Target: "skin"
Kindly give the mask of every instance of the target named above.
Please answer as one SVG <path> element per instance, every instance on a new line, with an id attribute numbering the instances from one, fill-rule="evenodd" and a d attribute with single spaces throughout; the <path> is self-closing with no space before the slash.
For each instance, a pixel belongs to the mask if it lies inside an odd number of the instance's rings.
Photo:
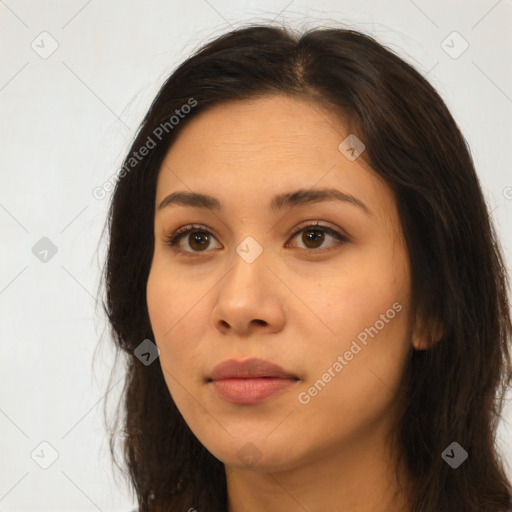
<path id="1" fill-rule="evenodd" d="M 405 510 L 406 492 L 400 493 L 394 476 L 396 452 L 389 440 L 396 429 L 404 370 L 413 348 L 423 348 L 424 336 L 411 312 L 409 261 L 394 197 L 386 183 L 360 158 L 350 161 L 337 147 L 349 134 L 330 112 L 313 103 L 277 94 L 253 100 L 234 101 L 213 107 L 188 122 L 169 151 L 160 171 L 156 193 L 154 258 L 147 284 L 148 311 L 168 389 L 186 422 L 202 444 L 225 464 L 230 512 L 335 510 L 346 512 L 380 512 Z M 243 360 L 254 356 L 276 363 L 301 379 L 292 386 L 256 405 L 230 403 L 219 398 L 205 380 L 216 365 L 229 358 Z M 350 203 L 333 201 L 297 206 L 273 214 L 266 205 L 276 193 L 332 187 L 359 198 L 371 211 L 371 215 Z M 403 308 L 359 351 L 306 405 L 297 398 L 319 380 L 366 327 L 373 326 L 396 302 Z M 179 190 L 200 192 L 216 196 L 223 205 L 222 211 L 179 205 L 157 209 L 164 196 Z M 299 223 L 318 221 L 349 237 L 341 245 L 324 231 L 324 242 L 309 243 L 303 231 L 292 237 Z M 194 244 L 193 234 L 185 234 L 180 241 L 181 254 L 168 245 L 166 240 L 178 227 L 197 222 L 209 228 L 210 240 Z M 248 235 L 254 238 L 264 251 L 250 264 L 234 250 Z M 257 457 L 251 466 L 238 455 L 248 451 Z M 401 481 L 408 484 L 408 474 L 401 472 Z"/>

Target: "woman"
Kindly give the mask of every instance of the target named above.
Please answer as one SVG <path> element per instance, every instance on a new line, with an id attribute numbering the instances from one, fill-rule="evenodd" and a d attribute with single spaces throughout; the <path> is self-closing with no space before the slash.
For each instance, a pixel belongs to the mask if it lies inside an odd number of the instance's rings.
<path id="1" fill-rule="evenodd" d="M 123 164 L 112 200 L 108 222 L 110 237 L 105 273 L 107 312 L 116 344 L 128 357 L 122 424 L 124 456 L 141 511 L 187 510 L 230 511 L 312 511 L 502 512 L 512 508 L 512 492 L 495 446 L 495 432 L 504 394 L 512 373 L 510 350 L 511 325 L 504 263 L 466 142 L 441 98 L 416 70 L 367 35 L 344 29 L 318 29 L 299 35 L 275 27 L 249 26 L 218 37 L 180 65 L 160 89 Z"/>

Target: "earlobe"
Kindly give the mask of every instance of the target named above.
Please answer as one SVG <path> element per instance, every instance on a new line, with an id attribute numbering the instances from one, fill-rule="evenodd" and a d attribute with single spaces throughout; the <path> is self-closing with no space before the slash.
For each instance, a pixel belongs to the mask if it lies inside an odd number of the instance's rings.
<path id="1" fill-rule="evenodd" d="M 421 317 L 417 317 L 414 328 L 412 338 L 412 344 L 415 350 L 426 350 L 431 348 L 443 338 L 443 329 L 439 320 L 430 320 L 429 322 L 425 322 Z"/>

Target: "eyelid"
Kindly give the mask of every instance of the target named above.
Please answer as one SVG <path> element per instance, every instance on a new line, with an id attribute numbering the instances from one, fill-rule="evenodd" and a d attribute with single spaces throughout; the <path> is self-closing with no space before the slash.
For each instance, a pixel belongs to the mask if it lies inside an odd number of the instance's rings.
<path id="1" fill-rule="evenodd" d="M 301 223 L 295 228 L 293 233 L 289 238 L 290 241 L 300 233 L 308 229 L 324 231 L 335 239 L 335 243 L 326 248 L 313 249 L 299 248 L 303 251 L 314 255 L 330 251 L 334 246 L 349 242 L 350 238 L 342 230 L 338 231 L 339 228 L 334 228 L 322 223 L 325 221 L 315 221 L 309 220 Z M 192 256 L 202 255 L 202 253 L 208 254 L 213 251 L 206 249 L 203 251 L 186 251 L 182 250 L 177 247 L 182 238 L 186 235 L 195 232 L 204 233 L 218 240 L 216 236 L 211 229 L 204 225 L 195 223 L 182 226 L 178 228 L 169 236 L 165 237 L 165 243 L 177 252 L 187 255 Z"/>
<path id="2" fill-rule="evenodd" d="M 347 242 L 351 241 L 349 237 L 342 229 L 338 228 L 331 227 L 323 223 L 325 221 L 304 221 L 297 226 L 294 231 L 290 238 L 291 239 L 301 232 L 309 228 L 313 230 L 316 229 L 324 231 L 329 234 L 338 239 Z M 314 252 L 313 250 L 308 252 Z"/>

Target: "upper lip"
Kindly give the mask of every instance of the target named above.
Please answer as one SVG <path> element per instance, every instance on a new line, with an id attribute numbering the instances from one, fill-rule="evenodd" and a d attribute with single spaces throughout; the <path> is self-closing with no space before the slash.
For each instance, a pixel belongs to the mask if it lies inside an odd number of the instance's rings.
<path id="1" fill-rule="evenodd" d="M 211 381 L 225 379 L 248 378 L 261 378 L 266 377 L 295 379 L 298 380 L 298 377 L 286 371 L 278 365 L 261 359 L 252 358 L 244 361 L 240 361 L 233 359 L 223 361 L 214 368 L 208 380 Z"/>

